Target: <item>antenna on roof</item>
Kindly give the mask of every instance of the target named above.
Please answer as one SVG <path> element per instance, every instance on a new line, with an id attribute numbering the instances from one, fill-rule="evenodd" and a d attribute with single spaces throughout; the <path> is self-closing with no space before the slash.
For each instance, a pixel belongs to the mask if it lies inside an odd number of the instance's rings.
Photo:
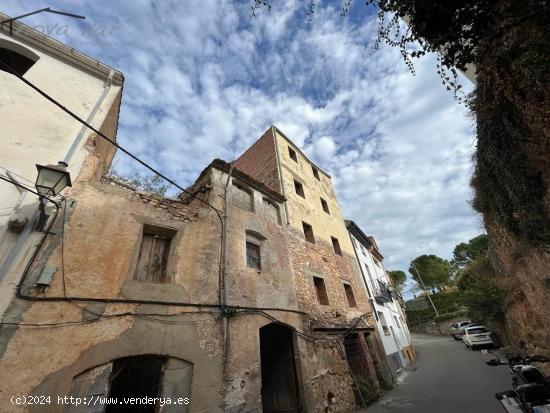
<path id="1" fill-rule="evenodd" d="M 13 22 L 22 18 L 26 17 L 43 12 L 47 12 L 57 14 L 63 15 L 75 18 L 81 19 L 85 19 L 85 16 L 78 15 L 57 10 L 53 10 L 49 7 L 45 8 L 28 13 L 11 18 L 0 22 L 0 28 L 6 23 L 10 23 L 10 36 L 14 35 L 13 34 Z"/>

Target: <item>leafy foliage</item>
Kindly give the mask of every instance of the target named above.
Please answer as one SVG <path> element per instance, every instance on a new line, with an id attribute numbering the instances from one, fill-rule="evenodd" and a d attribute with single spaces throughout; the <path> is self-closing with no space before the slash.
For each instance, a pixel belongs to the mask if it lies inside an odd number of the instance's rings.
<path id="1" fill-rule="evenodd" d="M 372 379 L 368 377 L 362 377 L 360 376 L 356 378 L 358 389 L 367 405 L 372 403 L 378 399 L 380 395 L 378 389 L 376 385 Z"/>
<path id="2" fill-rule="evenodd" d="M 141 175 L 136 173 L 128 177 L 125 177 L 115 170 L 111 170 L 109 174 L 110 177 L 137 190 L 141 191 L 148 192 L 162 196 L 165 196 L 166 193 L 171 186 L 171 185 L 166 183 L 162 178 L 156 175 Z"/>
<path id="3" fill-rule="evenodd" d="M 550 218 L 545 197 L 548 192 L 548 175 L 547 160 L 544 155 L 548 149 L 547 115 L 550 111 L 548 56 L 550 41 L 547 31 L 550 19 L 550 10 L 546 0 L 445 0 L 366 0 L 366 4 L 378 8 L 378 34 L 373 46 L 375 51 L 383 43 L 398 48 L 407 66 L 414 73 L 413 60 L 434 51 L 438 56 L 437 71 L 443 84 L 461 102 L 467 103 L 476 115 L 478 146 L 475 156 L 476 168 L 472 184 L 476 193 L 473 206 L 488 219 L 501 225 L 516 238 L 536 246 L 550 247 Z M 462 93 L 455 69 L 466 70 L 470 64 L 476 70 L 477 86 L 475 94 L 466 98 Z M 260 8 L 272 9 L 270 0 L 252 0 L 253 14 Z M 341 14 L 345 17 L 349 12 L 354 0 L 343 0 Z M 309 18 L 313 15 L 316 2 L 310 1 L 306 12 Z"/>
<path id="4" fill-rule="evenodd" d="M 411 261 L 411 264 L 408 270 L 414 280 L 422 286 L 422 280 L 426 287 L 436 288 L 440 289 L 449 282 L 450 276 L 450 271 L 451 267 L 449 262 L 435 255 L 422 255 Z"/>
<path id="5" fill-rule="evenodd" d="M 459 267 L 459 268 L 463 268 L 470 263 L 470 262 L 487 253 L 489 245 L 489 239 L 486 234 L 482 234 L 469 240 L 466 244 L 465 242 L 459 244 L 454 248 L 453 253 L 453 263 Z"/>
<path id="6" fill-rule="evenodd" d="M 468 311 L 468 315 L 471 319 L 481 323 L 488 323 L 502 319 L 505 293 L 496 283 L 492 277 L 493 270 L 488 257 L 489 244 L 483 235 L 470 240 L 467 244 L 463 243 L 459 244 L 455 249 L 455 253 L 459 250 L 459 257 L 463 258 L 464 265 L 461 269 L 457 281 L 457 286 L 460 292 L 460 298 L 463 305 L 467 307 Z"/>
<path id="7" fill-rule="evenodd" d="M 388 272 L 392 285 L 397 292 L 401 292 L 403 288 L 403 284 L 405 283 L 406 279 L 406 275 L 404 271 L 400 270 L 395 270 L 393 271 L 388 271 Z"/>
<path id="8" fill-rule="evenodd" d="M 471 264 L 469 270 L 463 274 L 459 282 L 459 287 L 461 290 L 462 303 L 468 308 L 468 313 L 470 318 L 478 322 L 487 323 L 501 319 L 504 311 L 504 305 L 505 293 L 496 283 L 493 279 L 489 278 L 487 273 L 482 270 L 488 267 L 487 258 L 484 257 Z"/>

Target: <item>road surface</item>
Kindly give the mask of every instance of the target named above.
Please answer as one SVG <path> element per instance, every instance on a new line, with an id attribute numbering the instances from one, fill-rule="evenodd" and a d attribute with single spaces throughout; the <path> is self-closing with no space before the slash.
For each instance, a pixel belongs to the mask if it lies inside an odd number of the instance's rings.
<path id="1" fill-rule="evenodd" d="M 438 337 L 423 335 L 413 335 L 413 340 L 417 353 L 417 363 L 412 369 L 401 374 L 399 386 L 385 395 L 377 402 L 366 409 L 367 413 L 392 413 L 396 412 L 417 413 L 500 413 L 505 412 L 494 396 L 494 392 L 511 389 L 511 377 L 506 366 L 492 367 L 484 364 L 492 357 L 466 348 L 463 344 L 455 341 L 449 336 Z"/>

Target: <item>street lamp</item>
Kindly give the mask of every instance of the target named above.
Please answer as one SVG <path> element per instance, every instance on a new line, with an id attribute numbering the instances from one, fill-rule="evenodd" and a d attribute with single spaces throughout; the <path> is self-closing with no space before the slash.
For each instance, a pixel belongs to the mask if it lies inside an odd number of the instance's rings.
<path id="1" fill-rule="evenodd" d="M 48 196 L 57 196 L 62 190 L 68 186 L 72 186 L 69 172 L 66 170 L 68 164 L 60 160 L 57 165 L 36 165 L 38 173 L 35 186 L 39 194 L 40 204 L 40 215 L 37 230 L 43 230 L 45 224 L 48 217 L 45 211 L 45 205 Z"/>

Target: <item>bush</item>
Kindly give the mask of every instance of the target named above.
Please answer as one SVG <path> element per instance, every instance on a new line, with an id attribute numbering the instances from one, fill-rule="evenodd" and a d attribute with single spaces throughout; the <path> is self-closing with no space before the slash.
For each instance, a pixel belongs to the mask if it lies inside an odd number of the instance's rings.
<path id="1" fill-rule="evenodd" d="M 378 389 L 376 385 L 371 378 L 365 377 L 356 377 L 356 381 L 358 388 L 358 390 L 361 394 L 363 399 L 367 405 L 371 404 L 378 399 L 380 395 Z"/>

